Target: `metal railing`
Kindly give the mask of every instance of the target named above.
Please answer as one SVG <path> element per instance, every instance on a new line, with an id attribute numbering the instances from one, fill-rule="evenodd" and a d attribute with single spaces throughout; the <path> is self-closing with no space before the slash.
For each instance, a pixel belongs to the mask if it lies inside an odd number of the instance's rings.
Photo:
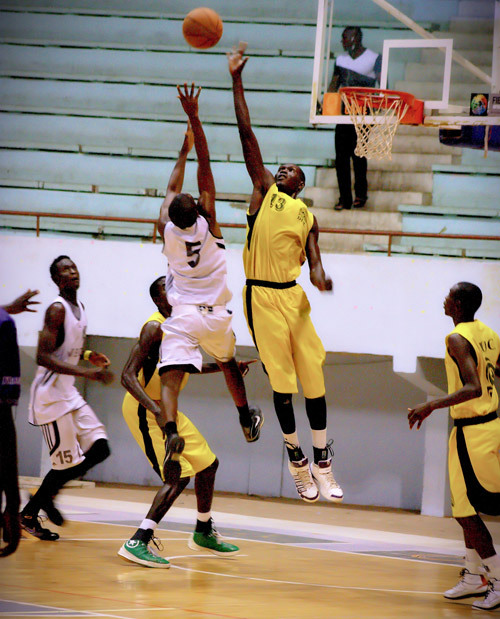
<path id="1" fill-rule="evenodd" d="M 432 238 L 462 240 L 500 241 L 500 236 L 494 235 L 453 234 L 441 233 L 423 233 L 388 230 L 356 229 L 319 227 L 320 233 L 349 235 L 382 236 L 388 237 L 387 255 L 391 257 L 393 239 L 402 237 L 419 238 Z M 153 228 L 151 240 L 155 243 L 158 236 L 158 219 L 105 216 L 59 213 L 0 210 L 0 215 L 36 217 L 36 237 L 40 236 L 40 219 L 45 218 L 51 218 L 85 220 L 93 221 L 150 224 Z M 245 229 L 247 224 L 241 223 L 230 223 L 218 222 L 222 228 Z"/>

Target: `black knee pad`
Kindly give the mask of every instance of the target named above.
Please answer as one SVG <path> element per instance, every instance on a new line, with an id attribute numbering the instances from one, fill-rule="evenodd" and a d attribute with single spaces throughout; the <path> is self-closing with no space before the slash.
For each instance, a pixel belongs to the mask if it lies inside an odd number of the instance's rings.
<path id="1" fill-rule="evenodd" d="M 217 456 L 214 461 L 206 470 L 210 470 L 214 472 L 214 474 L 217 470 L 219 466 L 219 462 L 217 458 Z"/>
<path id="2" fill-rule="evenodd" d="M 108 441 L 103 438 L 96 440 L 89 450 L 85 454 L 85 458 L 89 466 L 93 466 L 103 461 L 109 457 L 111 453 Z"/>

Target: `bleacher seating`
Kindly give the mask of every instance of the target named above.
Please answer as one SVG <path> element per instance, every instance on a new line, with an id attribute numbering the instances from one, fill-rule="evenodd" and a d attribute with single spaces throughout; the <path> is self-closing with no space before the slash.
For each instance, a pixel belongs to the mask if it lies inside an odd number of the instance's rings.
<path id="1" fill-rule="evenodd" d="M 488 236 L 500 236 L 500 204 L 498 199 L 500 184 L 500 166 L 458 165 L 433 165 L 433 182 L 432 204 L 423 206 L 399 204 L 398 210 L 402 213 L 402 231 L 407 232 Z M 427 255 L 460 256 L 474 258 L 500 259 L 500 241 L 479 239 L 460 239 L 403 237 L 392 245 L 392 252 L 397 253 L 415 253 Z M 365 249 L 375 251 L 385 248 L 386 244 L 367 242 Z M 476 160 L 469 155 L 472 161 Z"/>
<path id="2" fill-rule="evenodd" d="M 119 5 L 113 0 L 0 0 L 0 183 L 8 191 L 47 191 L 47 196 L 31 203 L 59 209 L 68 198 L 68 209 L 82 208 L 89 199 L 97 213 L 126 214 L 128 200 L 144 200 L 137 213 L 147 205 L 154 217 L 185 132 L 185 116 L 177 99 L 176 84 L 194 81 L 203 87 L 200 109 L 212 156 L 219 203 L 225 217 L 244 216 L 244 203 L 251 189 L 235 124 L 232 93 L 225 52 L 239 40 L 248 40 L 250 59 L 245 69 L 245 84 L 252 121 L 265 164 L 271 167 L 286 160 L 301 164 L 306 174 L 310 199 L 321 209 L 323 225 L 336 225 L 327 214 L 337 196 L 330 180 L 335 155 L 332 127 L 326 126 L 311 127 L 309 117 L 318 3 L 299 0 L 213 0 L 211 5 L 224 19 L 224 34 L 216 48 L 200 51 L 189 47 L 182 37 L 181 24 L 186 12 L 198 6 L 197 0 L 123 0 Z M 431 164 L 455 164 L 460 154 L 438 144 L 436 129 L 404 127 L 395 139 L 392 162 L 370 162 L 370 220 L 375 228 L 390 220 L 400 230 L 397 207 L 400 202 L 430 203 L 432 185 Z M 337 2 L 331 38 L 334 50 L 340 51 L 340 34 L 347 23 L 362 25 L 365 45 L 380 52 L 385 38 L 415 38 L 415 34 L 368 0 L 362 0 L 356 6 Z M 445 31 L 456 12 L 456 0 L 443 0 L 439 3 L 396 0 L 392 3 L 425 27 Z M 420 59 L 427 53 L 412 49 L 396 54 L 390 64 L 390 86 L 419 84 Z M 185 190 L 197 194 L 195 161 L 190 159 L 186 172 Z M 119 224 L 107 224 L 103 227 L 88 225 L 90 233 L 120 234 Z M 457 26 L 456 40 L 469 47 L 475 37 Z M 485 39 L 474 50 L 485 67 Z M 123 235 L 133 234 L 134 224 L 122 227 Z M 56 230 L 72 224 L 59 219 Z M 147 236 L 150 232 L 137 228 L 137 236 Z M 432 97 L 437 86 L 425 85 Z M 437 79 L 439 71 L 434 66 L 431 72 Z M 2 203 L 16 203 L 10 198 Z"/>
<path id="3" fill-rule="evenodd" d="M 184 122 L 186 118 L 178 101 L 174 84 L 169 87 L 143 84 L 132 84 L 93 82 L 81 82 L 73 80 L 25 79 L 0 78 L 0 105 L 2 110 L 28 112 L 126 118 L 180 120 Z M 312 131 L 308 121 L 310 102 L 310 94 L 302 93 L 290 93 L 286 95 L 286 105 L 276 106 L 276 92 L 255 92 L 249 91 L 246 98 L 251 111 L 252 121 L 257 125 L 307 128 Z M 230 90 L 219 90 L 204 88 L 202 93 L 200 117 L 206 122 L 213 123 L 235 124 L 233 100 Z M 233 141 L 239 140 L 236 130 Z"/>
<path id="4" fill-rule="evenodd" d="M 159 194 L 164 191 L 175 162 L 174 160 L 122 157 L 112 157 L 73 153 L 3 149 L 0 153 L 0 182 L 6 185 L 50 187 L 55 188 L 65 187 L 90 191 L 93 186 L 104 192 L 144 194 L 153 190 Z M 218 195 L 250 195 L 252 187 L 250 179 L 244 163 L 212 162 L 212 168 Z M 195 161 L 187 161 L 184 181 L 184 190 L 189 193 L 197 193 L 197 165 Z M 303 166 L 306 177 L 314 177 L 314 167 Z"/>
<path id="5" fill-rule="evenodd" d="M 95 193 L 79 191 L 63 191 L 43 189 L 4 187 L 0 193 L 0 210 L 23 212 L 35 212 L 59 214 L 78 214 L 90 216 L 101 216 L 114 217 L 118 214 L 125 218 L 157 220 L 161 198 L 135 195 Z M 103 221 L 99 220 L 82 220 L 42 217 L 40 221 L 40 229 L 46 233 L 50 231 L 118 238 L 123 239 L 135 237 L 152 239 L 154 227 L 149 223 Z M 216 208 L 220 218 L 225 223 L 246 223 L 245 206 L 240 203 L 217 201 Z M 0 215 L 0 224 L 6 232 L 33 230 L 35 218 L 18 215 Z M 224 228 L 224 236 L 228 242 L 243 243 L 245 230 L 236 228 Z"/>
<path id="6" fill-rule="evenodd" d="M 73 14 L 49 14 L 5 12 L 0 12 L 0 42 L 17 44 L 109 49 L 193 52 L 182 36 L 182 18 L 145 18 L 77 15 Z M 215 50 L 206 50 L 201 54 L 221 56 L 221 52 L 242 40 L 251 41 L 251 54 L 282 55 L 311 58 L 314 54 L 316 30 L 315 21 L 307 25 L 292 24 L 225 21 L 223 36 Z M 392 27 L 366 28 L 365 45 L 378 45 L 381 38 L 414 38 L 412 32 L 396 26 Z M 331 37 L 335 41 L 340 40 L 343 27 L 337 26 L 332 29 Z M 418 59 L 418 51 L 408 49 L 402 59 Z M 309 73 L 307 82 L 312 77 Z"/>
<path id="7" fill-rule="evenodd" d="M 199 0 L 152 0 L 141 0 L 140 4 L 135 0 L 122 0 L 119 5 L 113 0 L 76 0 L 72 2 L 68 0 L 2 0 L 0 8 L 21 11 L 33 11 L 63 13 L 73 13 L 93 15 L 107 15 L 161 17 L 182 19 L 187 12 L 199 6 Z M 304 2 L 304 0 L 251 0 L 211 0 L 211 7 L 219 13 L 223 20 L 264 23 L 292 23 L 315 24 L 317 17 L 317 2 Z M 437 3 L 433 2 L 416 2 L 410 3 L 406 0 L 392 0 L 393 6 L 404 11 L 410 17 L 420 22 L 446 23 L 456 15 L 457 4 L 456 0 L 441 0 Z M 355 5 L 339 3 L 335 8 L 335 23 L 341 24 L 359 23 L 360 26 L 387 22 L 387 14 L 373 3 L 361 1 Z"/>
<path id="8" fill-rule="evenodd" d="M 186 122 L 178 122 L 71 116 L 51 114 L 38 114 L 0 113 L 0 147 L 9 148 L 37 149 L 138 156 L 146 156 L 176 158 L 186 129 Z M 327 165 L 332 156 L 333 135 L 328 131 L 293 130 L 281 128 L 262 128 L 256 127 L 255 131 L 265 163 L 270 165 L 275 164 L 281 159 L 293 160 L 300 149 L 302 164 Z M 228 125 L 210 124 L 205 129 L 212 161 L 243 161 L 241 145 L 233 127 Z"/>

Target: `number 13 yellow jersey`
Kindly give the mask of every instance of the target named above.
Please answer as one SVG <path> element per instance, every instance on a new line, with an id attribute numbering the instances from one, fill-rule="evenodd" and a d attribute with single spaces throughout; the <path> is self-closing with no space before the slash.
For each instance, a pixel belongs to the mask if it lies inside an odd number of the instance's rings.
<path id="1" fill-rule="evenodd" d="M 248 215 L 247 237 L 243 253 L 243 258 L 245 274 L 248 279 L 256 279 L 275 282 L 287 282 L 296 279 L 306 258 L 305 246 L 308 235 L 313 223 L 313 216 L 302 200 L 293 198 L 279 190 L 274 183 L 269 189 L 260 208 L 255 215 Z"/>

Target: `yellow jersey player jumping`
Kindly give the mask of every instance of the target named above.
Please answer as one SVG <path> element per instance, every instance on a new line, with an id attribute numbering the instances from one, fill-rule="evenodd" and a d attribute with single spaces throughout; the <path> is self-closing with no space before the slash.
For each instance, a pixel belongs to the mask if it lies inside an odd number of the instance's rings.
<path id="1" fill-rule="evenodd" d="M 253 191 L 247 213 L 247 236 L 243 255 L 246 279 L 246 285 L 243 292 L 247 322 L 273 390 L 274 405 L 289 457 L 289 470 L 294 480 L 298 494 L 306 502 L 317 501 L 320 492 L 327 500 L 337 502 L 342 501 L 343 493 L 333 475 L 331 442 L 327 445 L 327 412 L 323 371 L 325 351 L 310 318 L 310 306 L 304 291 L 295 281 L 307 257 L 311 282 L 321 291 L 332 291 L 332 282 L 323 269 L 318 242 L 318 226 L 315 218 L 298 196 L 305 184 L 305 176 L 300 167 L 294 164 L 281 165 L 275 177 L 264 166 L 260 149 L 252 128 L 243 88 L 242 71 L 248 59 L 242 57 L 247 44 L 241 43 L 228 54 L 229 69 L 233 82 L 234 105 L 246 166 L 253 183 Z M 291 395 L 297 392 L 297 377 L 301 383 L 305 398 L 305 406 L 311 429 L 314 455 L 314 462 L 310 465 L 301 448 L 298 438 Z"/>

